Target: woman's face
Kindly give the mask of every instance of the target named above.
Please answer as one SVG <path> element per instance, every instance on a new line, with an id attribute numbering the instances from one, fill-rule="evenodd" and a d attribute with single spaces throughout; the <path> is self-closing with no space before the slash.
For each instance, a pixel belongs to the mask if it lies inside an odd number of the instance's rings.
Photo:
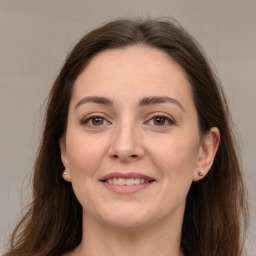
<path id="1" fill-rule="evenodd" d="M 147 47 L 137 46 L 121 49 L 107 50 L 94 57 L 75 82 L 69 108 L 67 128 L 65 136 L 60 141 L 62 161 L 69 174 L 62 176 L 72 184 L 76 196 L 83 208 L 83 213 L 87 221 L 95 221 L 116 227 L 128 228 L 141 227 L 164 220 L 182 220 L 187 194 L 192 182 L 200 179 L 199 170 L 206 174 L 214 157 L 209 160 L 209 141 L 200 138 L 197 114 L 193 100 L 190 86 L 181 67 L 162 51 Z"/>

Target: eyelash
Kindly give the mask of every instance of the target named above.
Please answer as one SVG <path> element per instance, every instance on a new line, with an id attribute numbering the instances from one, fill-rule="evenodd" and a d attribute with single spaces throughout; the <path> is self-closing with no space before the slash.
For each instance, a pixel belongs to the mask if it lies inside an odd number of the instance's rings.
<path id="1" fill-rule="evenodd" d="M 111 123 L 101 114 L 90 114 L 88 115 L 84 118 L 81 120 L 80 124 L 83 125 L 88 125 L 90 127 L 97 127 L 97 125 L 89 124 L 88 123 L 94 119 L 98 118 L 103 120 L 103 122 L 106 122 Z M 102 125 L 98 125 L 100 126 L 104 125 L 103 123 Z"/>
<path id="2" fill-rule="evenodd" d="M 164 127 L 176 124 L 175 120 L 169 116 L 163 113 L 156 113 L 158 114 L 154 114 L 143 124 L 148 124 L 153 126 Z M 101 114 L 90 114 L 81 120 L 80 124 L 82 125 L 86 125 L 90 127 L 94 127 L 101 126 L 105 125 L 106 123 L 105 123 L 98 125 L 89 124 L 90 121 L 94 121 L 92 120 L 98 118 L 103 120 L 103 122 L 107 122 L 107 123 L 112 124 Z M 162 125 L 150 124 L 150 121 L 155 121 L 153 120 L 157 118 L 161 118 L 163 119 L 165 123 Z M 167 121 L 167 125 L 166 123 Z"/>
<path id="3" fill-rule="evenodd" d="M 148 119 L 149 120 L 145 122 L 149 124 L 150 122 L 151 121 L 155 121 L 153 120 L 157 118 L 161 118 L 166 122 L 162 125 L 151 124 L 151 125 L 160 127 L 164 127 L 176 124 L 175 120 L 168 115 L 167 115 L 163 113 L 156 113 L 158 114 L 153 114 L 153 116 Z"/>

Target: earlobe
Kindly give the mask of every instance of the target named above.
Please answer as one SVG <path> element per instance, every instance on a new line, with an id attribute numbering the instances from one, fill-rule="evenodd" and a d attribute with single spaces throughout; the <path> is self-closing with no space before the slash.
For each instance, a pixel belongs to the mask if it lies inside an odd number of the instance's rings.
<path id="1" fill-rule="evenodd" d="M 219 146 L 220 138 L 220 133 L 218 128 L 216 127 L 212 127 L 207 135 L 203 137 L 202 141 L 201 142 L 196 168 L 194 174 L 193 181 L 197 181 L 200 180 L 206 176 L 210 169 L 214 161 L 215 156 Z"/>
<path id="2" fill-rule="evenodd" d="M 71 173 L 69 169 L 67 169 L 63 171 L 62 176 L 65 181 L 71 182 Z"/>
<path id="3" fill-rule="evenodd" d="M 71 181 L 71 173 L 69 169 L 68 158 L 67 159 L 66 145 L 65 138 L 63 137 L 61 137 L 59 141 L 60 151 L 61 155 L 61 159 L 65 169 L 62 174 L 63 179 L 69 182 Z"/>

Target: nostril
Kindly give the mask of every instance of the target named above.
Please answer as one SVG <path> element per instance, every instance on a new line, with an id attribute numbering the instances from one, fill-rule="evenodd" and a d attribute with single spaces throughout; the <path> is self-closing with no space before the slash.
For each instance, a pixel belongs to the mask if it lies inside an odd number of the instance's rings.
<path id="1" fill-rule="evenodd" d="M 127 160 L 130 159 L 136 159 L 139 157 L 135 154 L 125 157 L 120 156 L 116 154 L 115 154 L 111 156 L 113 157 L 111 158 L 116 159 L 120 158 L 121 160 L 124 159 L 122 160 L 127 159 Z"/>

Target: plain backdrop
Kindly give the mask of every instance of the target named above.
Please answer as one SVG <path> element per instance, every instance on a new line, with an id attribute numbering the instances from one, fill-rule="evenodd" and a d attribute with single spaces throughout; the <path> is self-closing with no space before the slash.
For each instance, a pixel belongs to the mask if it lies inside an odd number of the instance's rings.
<path id="1" fill-rule="evenodd" d="M 207 53 L 221 80 L 227 95 L 236 125 L 239 132 L 238 138 L 241 148 L 244 172 L 249 193 L 251 211 L 250 230 L 247 241 L 249 255 L 256 255 L 256 174 L 255 170 L 256 162 L 256 141 L 255 137 L 256 125 L 256 102 L 255 98 L 256 92 L 256 48 L 256 0 L 217 0 L 213 1 L 201 0 L 96 0 L 0 0 L 0 235 L 1 253 L 5 246 L 11 231 L 20 217 L 21 209 L 30 199 L 31 193 L 31 173 L 40 135 L 45 103 L 49 90 L 64 60 L 67 53 L 78 39 L 87 32 L 112 18 L 141 16 L 170 17 L 177 19 L 200 43 Z"/>

